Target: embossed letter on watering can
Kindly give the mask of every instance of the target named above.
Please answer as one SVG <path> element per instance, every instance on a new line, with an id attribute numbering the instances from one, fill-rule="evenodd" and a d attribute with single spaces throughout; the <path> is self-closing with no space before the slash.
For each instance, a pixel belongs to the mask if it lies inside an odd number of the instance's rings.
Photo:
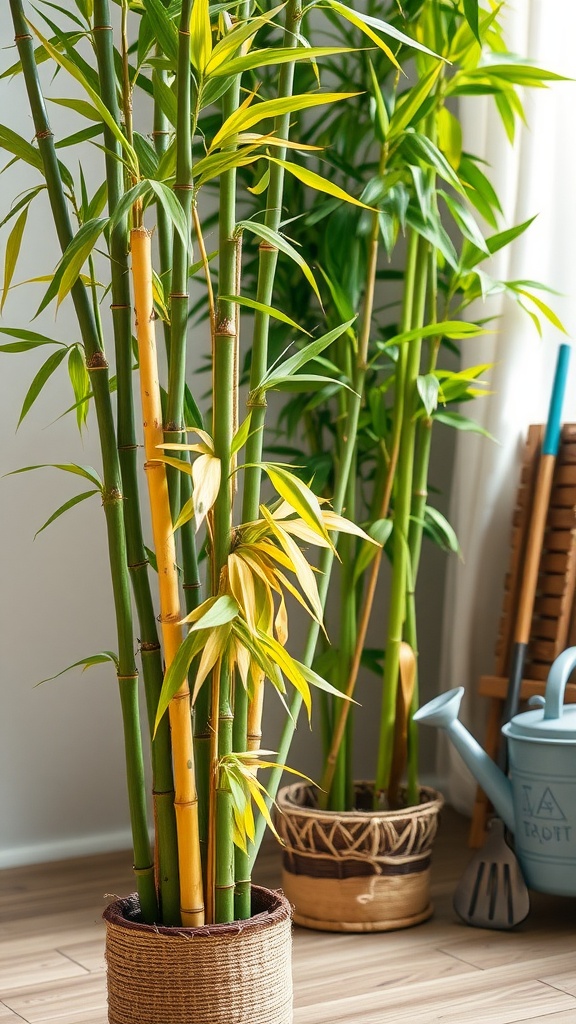
<path id="1" fill-rule="evenodd" d="M 576 896 L 576 704 L 564 704 L 565 687 L 576 665 L 576 646 L 562 652 L 553 664 L 547 681 L 545 699 L 533 698 L 531 702 L 540 704 L 537 708 L 515 716 L 502 730 L 507 739 L 510 770 L 510 779 L 503 774 L 457 718 L 464 689 L 460 687 L 435 698 L 414 715 L 416 721 L 443 728 L 492 802 L 497 812 L 515 837 L 515 849 L 528 886 L 539 891 L 561 895 Z"/>

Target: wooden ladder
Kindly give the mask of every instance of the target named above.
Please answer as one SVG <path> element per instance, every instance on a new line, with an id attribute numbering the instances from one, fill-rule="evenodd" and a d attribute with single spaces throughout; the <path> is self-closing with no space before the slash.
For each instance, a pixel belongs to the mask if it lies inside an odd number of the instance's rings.
<path id="1" fill-rule="evenodd" d="M 576 424 L 567 424 L 562 430 L 560 447 L 556 463 L 539 571 L 537 595 L 532 619 L 531 634 L 521 692 L 523 702 L 536 693 L 542 695 L 552 662 L 565 648 L 576 643 Z M 513 516 L 509 569 L 505 579 L 505 588 L 494 674 L 480 677 L 479 693 L 490 700 L 484 748 L 491 757 L 495 757 L 498 749 L 503 708 L 508 684 L 508 671 L 513 641 L 513 632 L 534 489 L 545 426 L 534 425 L 529 428 L 524 454 L 516 505 Z M 469 837 L 470 846 L 478 847 L 484 842 L 486 823 L 490 810 L 488 798 L 479 787 L 474 807 Z M 576 703 L 576 682 L 567 686 L 566 699 Z"/>

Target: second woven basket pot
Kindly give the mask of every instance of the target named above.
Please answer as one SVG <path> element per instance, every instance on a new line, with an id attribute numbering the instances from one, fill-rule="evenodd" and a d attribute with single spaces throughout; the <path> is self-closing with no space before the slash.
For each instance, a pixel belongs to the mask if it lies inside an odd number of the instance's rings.
<path id="1" fill-rule="evenodd" d="M 399 810 L 335 812 L 318 810 L 313 788 L 306 784 L 298 783 L 281 790 L 278 799 L 278 830 L 285 844 L 283 856 L 283 890 L 294 907 L 294 923 L 319 930 L 343 932 L 387 931 L 412 926 L 429 918 L 433 910 L 430 898 L 430 858 L 443 800 L 439 792 L 422 786 L 420 804 Z M 372 787 L 367 783 L 359 783 L 356 787 L 357 805 L 371 807 Z"/>
<path id="2" fill-rule="evenodd" d="M 291 929 L 291 907 L 281 893 L 252 885 L 252 917 L 246 921 L 192 928 L 164 927 L 144 924 L 139 921 L 139 907 L 137 895 L 117 900 L 105 910 L 108 1001 L 108 1024 L 292 1024 Z"/>

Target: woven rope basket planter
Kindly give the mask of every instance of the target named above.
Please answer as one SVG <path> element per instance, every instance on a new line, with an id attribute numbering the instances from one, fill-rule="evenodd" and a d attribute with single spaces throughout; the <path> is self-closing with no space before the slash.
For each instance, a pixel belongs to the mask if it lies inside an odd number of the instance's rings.
<path id="1" fill-rule="evenodd" d="M 431 916 L 433 909 L 430 900 L 430 857 L 443 799 L 435 790 L 422 787 L 420 805 L 395 811 L 357 811 L 340 813 L 320 810 L 315 806 L 315 792 L 309 785 L 299 783 L 282 789 L 279 795 L 278 830 L 285 844 L 283 859 L 283 890 L 294 907 L 294 923 L 320 930 L 346 932 L 384 931 L 408 927 L 419 923 Z M 360 782 L 356 788 L 358 805 L 371 807 L 371 786 Z"/>
<path id="2" fill-rule="evenodd" d="M 247 921 L 193 928 L 172 928 L 144 925 L 137 920 L 139 907 L 136 895 L 115 901 L 105 910 L 109 1024 L 292 1024 L 291 931 L 291 906 L 281 893 L 252 886 L 253 916 Z"/>

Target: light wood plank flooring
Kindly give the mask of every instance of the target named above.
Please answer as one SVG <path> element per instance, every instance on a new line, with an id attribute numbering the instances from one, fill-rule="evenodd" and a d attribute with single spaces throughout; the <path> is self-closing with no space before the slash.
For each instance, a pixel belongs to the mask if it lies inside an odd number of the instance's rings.
<path id="1" fill-rule="evenodd" d="M 295 1024 L 501 1024 L 576 1024 L 576 901 L 533 894 L 529 919 L 511 934 L 467 928 L 454 919 L 450 896 L 470 854 L 466 846 L 467 822 L 449 810 L 444 813 L 433 866 L 434 919 L 413 929 L 380 935 L 334 935 L 294 929 Z M 109 896 L 132 888 L 129 854 L 116 854 L 0 871 L 0 1024 L 107 1024 L 101 912 Z M 279 854 L 275 846 L 262 855 L 257 881 L 273 886 L 279 883 Z"/>

